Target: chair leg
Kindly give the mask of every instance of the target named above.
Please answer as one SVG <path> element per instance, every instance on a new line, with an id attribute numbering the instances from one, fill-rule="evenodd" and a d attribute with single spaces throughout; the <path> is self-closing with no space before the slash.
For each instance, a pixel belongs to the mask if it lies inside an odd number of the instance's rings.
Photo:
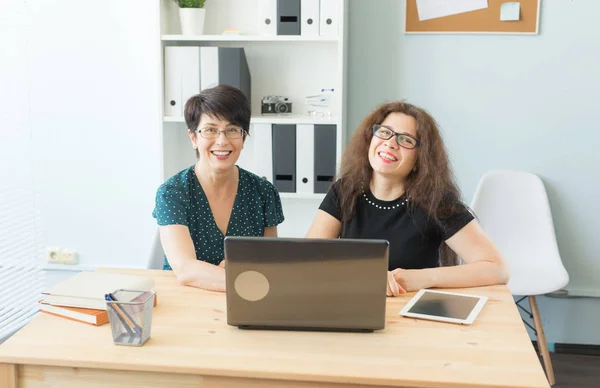
<path id="1" fill-rule="evenodd" d="M 542 357 L 544 365 L 548 380 L 551 386 L 555 384 L 555 379 L 552 365 L 551 360 L 546 341 L 541 318 L 535 296 L 528 296 L 528 299 L 533 317 L 534 324 L 537 334 L 538 343 L 538 347 L 541 352 Z"/>

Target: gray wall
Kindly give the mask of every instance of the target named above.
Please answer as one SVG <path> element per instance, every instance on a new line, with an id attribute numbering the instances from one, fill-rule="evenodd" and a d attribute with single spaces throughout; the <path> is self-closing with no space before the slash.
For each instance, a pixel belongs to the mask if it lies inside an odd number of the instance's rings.
<path id="1" fill-rule="evenodd" d="M 489 169 L 514 169 L 530 171 L 542 177 L 549 193 L 562 258 L 571 276 L 570 291 L 600 295 L 600 239 L 595 235 L 600 229 L 600 217 L 594 213 L 598 210 L 600 154 L 596 150 L 600 142 L 600 110 L 592 105 L 600 103 L 600 49 L 600 29 L 596 28 L 600 7 L 600 1 L 584 0 L 575 1 L 555 0 L 542 2 L 539 36 L 463 34 L 404 35 L 404 0 L 361 1 L 351 0 L 349 31 L 349 137 L 362 118 L 376 105 L 389 99 L 404 99 L 428 109 L 440 123 L 458 181 L 466 201 L 470 202 L 479 179 Z M 600 299 L 554 299 L 541 297 L 539 301 L 549 342 L 600 344 Z"/>

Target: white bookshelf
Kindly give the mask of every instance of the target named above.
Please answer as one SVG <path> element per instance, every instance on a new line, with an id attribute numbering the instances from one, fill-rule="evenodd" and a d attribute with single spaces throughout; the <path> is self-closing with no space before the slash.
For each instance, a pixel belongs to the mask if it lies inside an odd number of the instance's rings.
<path id="1" fill-rule="evenodd" d="M 296 115 L 282 116 L 284 115 L 272 116 L 268 116 L 255 116 L 251 117 L 251 125 L 254 124 L 329 124 L 340 125 L 341 121 L 339 117 L 335 116 L 328 117 L 314 116 L 305 115 L 305 116 Z M 169 123 L 184 123 L 185 121 L 184 117 L 179 117 L 165 116 L 162 121 Z"/>
<path id="2" fill-rule="evenodd" d="M 165 42 L 235 42 L 298 42 L 313 43 L 326 42 L 330 43 L 339 41 L 339 37 L 319 36 L 315 37 L 297 36 L 271 36 L 249 35 L 211 35 L 191 36 L 176 34 L 170 35 L 162 35 L 162 41 Z"/>
<path id="3" fill-rule="evenodd" d="M 318 200 L 319 202 L 323 200 L 325 196 L 325 194 L 317 193 L 318 194 L 300 193 L 287 193 L 283 192 L 279 194 L 282 199 L 306 200 Z"/>
<path id="4" fill-rule="evenodd" d="M 251 124 L 336 124 L 336 163 L 339 164 L 345 142 L 346 108 L 347 40 L 348 0 L 339 0 L 338 15 L 338 36 L 264 36 L 259 34 L 258 0 L 207 0 L 204 35 L 192 36 L 181 35 L 178 17 L 178 10 L 173 0 L 161 0 L 161 29 L 159 38 L 162 46 L 243 47 L 251 76 Z M 190 144 L 183 117 L 172 117 L 162 115 L 163 137 L 163 175 L 165 179 L 196 162 L 195 154 Z M 309 210 L 316 210 L 324 194 L 280 192 L 289 224 L 307 225 L 308 219 L 314 216 Z M 292 103 L 292 114 L 283 116 L 266 116 L 260 114 L 262 98 L 269 95 L 287 96 Z M 334 89 L 334 93 L 330 95 L 330 115 L 309 115 L 309 108 L 306 103 L 306 96 L 321 94 L 321 89 Z M 305 231 L 285 230 L 281 235 L 304 235 Z M 223 34 L 228 28 L 243 31 L 241 35 Z M 293 213 L 296 207 L 304 210 Z M 243 152 L 253 148 L 247 146 Z"/>

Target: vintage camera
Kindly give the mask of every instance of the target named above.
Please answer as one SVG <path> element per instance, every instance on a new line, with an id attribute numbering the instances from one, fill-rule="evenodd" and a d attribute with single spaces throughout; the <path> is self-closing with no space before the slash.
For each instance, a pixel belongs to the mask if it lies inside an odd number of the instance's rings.
<path id="1" fill-rule="evenodd" d="M 292 104 L 287 97 L 277 96 L 267 96 L 262 99 L 261 104 L 261 114 L 290 114 L 292 110 Z"/>

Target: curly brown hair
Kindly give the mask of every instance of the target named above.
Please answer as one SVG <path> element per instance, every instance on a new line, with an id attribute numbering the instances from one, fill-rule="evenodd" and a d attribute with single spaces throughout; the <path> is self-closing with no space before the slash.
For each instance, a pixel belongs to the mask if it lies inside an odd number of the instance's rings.
<path id="1" fill-rule="evenodd" d="M 378 107 L 362 121 L 350 141 L 343 155 L 340 169 L 337 178 L 339 182 L 339 198 L 342 216 L 342 223 L 349 221 L 352 217 L 357 200 L 362 193 L 362 187 L 367 187 L 372 177 L 373 171 L 368 158 L 368 151 L 373 135 L 373 126 L 382 123 L 390 113 L 401 113 L 413 117 L 416 121 L 416 133 L 420 143 L 417 149 L 417 157 L 414 168 L 407 177 L 404 183 L 406 195 L 410 200 L 411 207 L 418 206 L 425 210 L 433 221 L 440 225 L 440 220 L 449 217 L 457 211 L 457 203 L 460 199 L 460 192 L 458 188 L 449 162 L 448 155 L 437 124 L 433 117 L 425 110 L 409 103 L 397 101 L 383 104 Z M 440 259 L 441 265 L 454 265 L 458 263 L 457 256 L 446 244 L 442 244 L 440 251 Z"/>

